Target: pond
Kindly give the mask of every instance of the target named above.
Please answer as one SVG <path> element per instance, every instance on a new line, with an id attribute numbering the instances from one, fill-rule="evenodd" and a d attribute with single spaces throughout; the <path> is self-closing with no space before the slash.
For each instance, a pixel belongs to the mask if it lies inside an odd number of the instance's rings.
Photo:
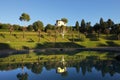
<path id="1" fill-rule="evenodd" d="M 85 58 L 81 59 L 68 59 L 63 57 L 61 57 L 61 61 L 53 61 L 49 60 L 45 61 L 33 62 L 29 63 L 31 62 L 14 63 L 10 63 L 0 64 L 0 80 L 120 80 L 120 62 L 114 59 L 109 58 L 107 57 L 103 59 L 101 59 L 97 57 L 89 56 Z"/>

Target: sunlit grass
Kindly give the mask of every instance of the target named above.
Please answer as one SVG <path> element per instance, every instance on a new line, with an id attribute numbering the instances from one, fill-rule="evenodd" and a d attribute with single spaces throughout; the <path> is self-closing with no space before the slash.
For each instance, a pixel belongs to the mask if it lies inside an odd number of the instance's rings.
<path id="1" fill-rule="evenodd" d="M 0 43 L 5 43 L 9 45 L 12 49 L 25 49 L 22 47 L 26 47 L 30 49 L 36 48 L 37 44 L 43 44 L 45 47 L 50 48 L 54 47 L 55 40 L 54 33 L 50 33 L 52 34 L 50 35 L 47 33 L 42 33 L 40 40 L 39 42 L 39 40 L 38 33 L 36 32 L 25 32 L 25 38 L 23 38 L 23 33 L 21 32 L 13 32 L 11 36 L 9 32 L 0 32 L 1 36 L 0 34 Z M 62 36 L 59 34 L 57 34 L 56 43 L 58 43 L 62 45 L 67 48 L 73 48 L 75 47 L 76 49 L 76 46 L 76 45 L 80 45 L 81 46 L 77 46 L 78 47 L 82 46 L 85 47 L 102 47 L 117 46 L 117 47 L 120 46 L 120 40 L 110 40 L 103 38 L 107 36 L 105 35 L 103 35 L 101 34 L 100 38 L 96 40 L 93 39 L 93 40 L 90 39 L 95 37 L 90 36 L 92 37 L 88 37 L 86 38 L 84 34 L 80 34 L 79 38 L 77 33 L 75 33 L 73 39 L 72 38 L 72 37 L 71 33 L 66 33 L 65 37 L 63 39 Z M 44 43 L 50 43 L 54 44 L 50 46 L 51 45 L 47 45 Z M 69 46 L 65 46 L 63 45 L 67 45 L 63 43 L 67 42 L 70 44 L 66 44 Z M 72 45 L 72 43 L 76 44 L 75 45 Z M 74 41 L 73 43 L 72 40 L 73 40 Z M 59 47 L 58 45 L 57 47 Z"/>

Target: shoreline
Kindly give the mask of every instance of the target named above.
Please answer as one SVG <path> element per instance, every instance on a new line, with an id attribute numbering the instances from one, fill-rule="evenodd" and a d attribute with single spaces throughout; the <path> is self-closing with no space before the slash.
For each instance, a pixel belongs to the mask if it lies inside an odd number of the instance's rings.
<path id="1" fill-rule="evenodd" d="M 29 53 L 34 52 L 40 52 L 53 51 L 66 52 L 78 50 L 76 51 L 100 51 L 113 52 L 119 52 L 118 54 L 120 54 L 120 49 L 120 47 L 97 47 L 95 48 L 48 48 L 34 49 L 28 49 L 20 50 L 16 50 L 8 49 L 0 50 L 0 55 L 9 55 L 14 53 L 19 54 Z"/>

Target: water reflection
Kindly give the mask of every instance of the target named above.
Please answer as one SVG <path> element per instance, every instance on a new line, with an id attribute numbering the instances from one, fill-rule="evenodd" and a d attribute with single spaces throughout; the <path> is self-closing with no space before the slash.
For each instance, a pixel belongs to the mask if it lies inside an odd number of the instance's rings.
<path id="1" fill-rule="evenodd" d="M 26 73 L 22 73 L 20 74 L 21 73 L 17 74 L 17 76 L 18 80 L 28 80 L 28 74 Z"/>
<path id="2" fill-rule="evenodd" d="M 20 74 L 19 72 L 17 75 L 18 80 L 28 80 L 28 73 L 26 72 L 24 72 L 24 63 L 22 61 L 22 68 L 21 66 L 22 70 Z"/>
<path id="3" fill-rule="evenodd" d="M 9 64 L 4 64 L 0 65 L 0 77 L 2 77 L 1 75 L 2 71 L 17 70 L 18 68 L 22 68 L 21 73 L 14 74 L 17 76 L 18 80 L 28 80 L 29 74 L 32 74 L 33 73 L 37 75 L 37 74 L 42 75 L 45 71 L 47 75 L 47 72 L 51 72 L 51 75 L 52 74 L 56 75 L 59 74 L 63 77 L 63 76 L 70 77 L 71 77 L 70 74 L 74 74 L 73 73 L 75 70 L 74 76 L 78 75 L 78 74 L 80 75 L 81 74 L 86 77 L 86 75 L 91 74 L 91 75 L 93 74 L 97 75 L 97 73 L 101 73 L 99 75 L 103 76 L 101 77 L 103 78 L 107 75 L 109 74 L 111 76 L 108 76 L 113 78 L 113 79 L 108 79 L 110 80 L 114 80 L 114 78 L 114 76 L 119 75 L 116 77 L 120 79 L 120 62 L 119 62 L 115 60 L 101 60 L 97 59 L 97 60 L 92 59 L 78 60 L 71 60 L 65 61 L 63 56 L 61 63 L 60 61 L 47 61 L 43 62 L 27 63 Z M 55 69 L 56 73 L 54 71 L 54 73 L 50 71 Z M 24 68 L 25 66 L 27 70 L 24 70 Z M 75 69 L 74 71 L 72 70 Z M 31 71 L 32 73 L 29 72 Z M 100 79 L 103 80 L 104 80 L 104 79 Z"/>
<path id="4" fill-rule="evenodd" d="M 59 66 L 57 67 L 56 72 L 62 75 L 62 76 L 66 76 L 67 74 L 67 69 L 66 65 L 67 63 L 64 58 L 64 56 L 62 56 L 62 58 L 60 62 L 59 61 Z"/>

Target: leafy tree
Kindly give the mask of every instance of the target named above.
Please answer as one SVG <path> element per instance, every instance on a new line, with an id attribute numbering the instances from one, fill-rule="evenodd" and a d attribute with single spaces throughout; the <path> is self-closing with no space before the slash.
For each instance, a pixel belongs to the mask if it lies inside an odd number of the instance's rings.
<path id="1" fill-rule="evenodd" d="M 44 26 L 42 22 L 43 21 L 38 21 L 40 20 L 37 21 L 33 23 L 33 27 L 34 31 L 43 30 L 43 26 Z"/>
<path id="2" fill-rule="evenodd" d="M 22 13 L 19 19 L 21 21 L 30 21 L 30 16 L 26 13 Z"/>
<path id="3" fill-rule="evenodd" d="M 16 30 L 17 31 L 20 27 L 20 25 L 14 24 L 13 26 L 14 30 Z"/>
<path id="4" fill-rule="evenodd" d="M 104 31 L 104 32 L 107 36 L 107 38 L 110 32 L 110 29 L 106 28 Z"/>
<path id="5" fill-rule="evenodd" d="M 38 36 L 39 38 L 38 42 L 40 42 L 41 38 L 41 32 L 43 29 L 43 23 L 41 21 L 37 21 L 33 23 L 33 29 L 36 31 L 38 31 Z"/>
<path id="6" fill-rule="evenodd" d="M 27 28 L 28 31 L 33 31 L 33 26 L 31 25 L 30 24 Z"/>
<path id="7" fill-rule="evenodd" d="M 27 21 L 27 23 L 30 19 L 30 16 L 26 13 L 22 13 L 19 19 L 21 21 Z M 23 37 L 24 39 L 24 34 L 25 30 L 23 27 L 22 31 L 23 29 Z"/>
<path id="8" fill-rule="evenodd" d="M 45 32 L 47 32 L 49 30 L 53 30 L 54 28 L 54 26 L 50 24 L 47 24 L 45 28 Z"/>
<path id="9" fill-rule="evenodd" d="M 1 24 L 1 29 L 5 29 L 5 30 L 9 29 L 10 24 Z"/>
<path id="10" fill-rule="evenodd" d="M 66 23 L 68 23 L 68 20 L 66 18 L 62 18 L 61 20 Z"/>

